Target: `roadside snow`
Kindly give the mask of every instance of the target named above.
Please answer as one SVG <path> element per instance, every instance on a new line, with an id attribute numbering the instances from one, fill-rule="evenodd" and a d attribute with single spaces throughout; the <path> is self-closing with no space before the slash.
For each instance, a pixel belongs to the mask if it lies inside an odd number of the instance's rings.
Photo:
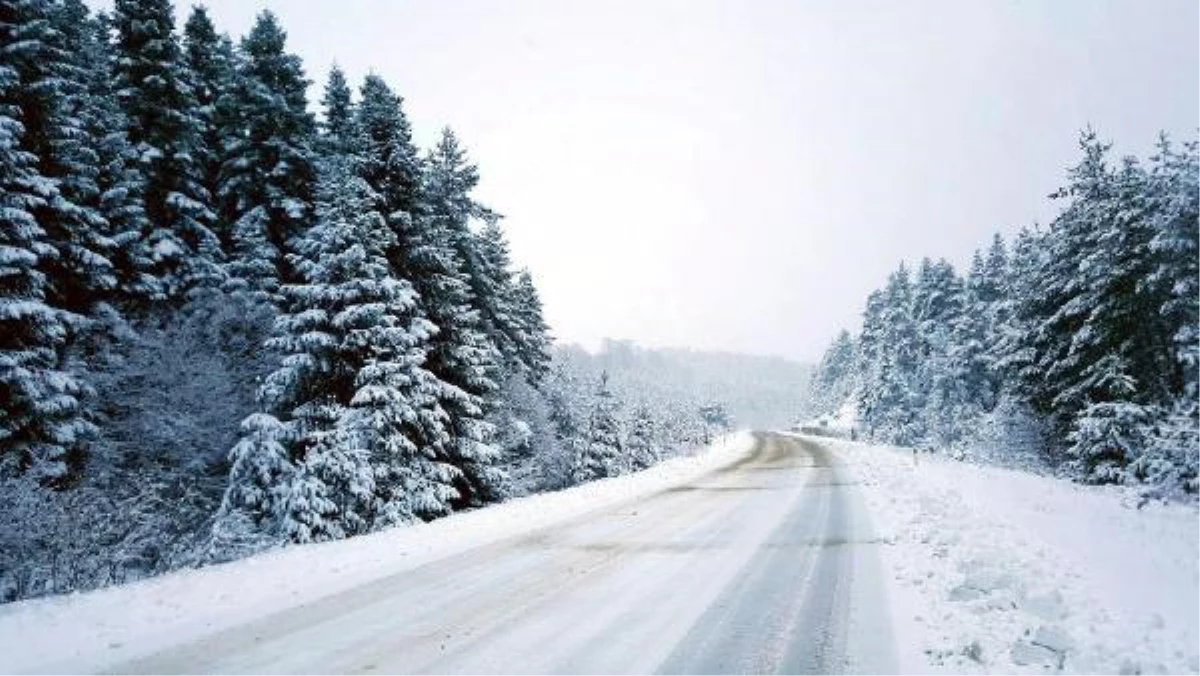
<path id="1" fill-rule="evenodd" d="M 531 496 L 476 511 L 460 513 L 436 521 L 337 542 L 279 549 L 246 559 L 203 569 L 182 571 L 126 585 L 79 594 L 31 600 L 0 606 L 0 673 L 57 672 L 90 672 L 300 605 L 467 550 L 527 532 L 687 482 L 739 458 L 753 446 L 753 438 L 747 431 L 728 435 L 696 455 L 671 459 L 640 473 L 599 481 L 554 493 Z"/>
<path id="2" fill-rule="evenodd" d="M 881 548 L 891 589 L 893 619 L 903 672 L 968 673 L 1197 673 L 1200 669 L 1200 533 L 1196 505 L 1147 505 L 1139 510 L 1133 493 L 1117 488 L 1087 487 L 1021 472 L 969 464 L 926 454 L 821 438 L 838 452 L 861 483 L 878 535 L 889 545 Z"/>

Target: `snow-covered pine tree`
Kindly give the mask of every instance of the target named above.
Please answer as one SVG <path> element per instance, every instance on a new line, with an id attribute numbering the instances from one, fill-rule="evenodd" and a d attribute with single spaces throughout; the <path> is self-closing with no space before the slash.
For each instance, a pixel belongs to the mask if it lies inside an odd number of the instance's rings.
<path id="1" fill-rule="evenodd" d="M 557 429 L 551 418 L 549 377 L 540 390 L 532 387 L 523 377 L 511 375 L 499 387 L 496 406 L 487 415 L 496 427 L 495 443 L 500 448 L 502 466 L 508 476 L 508 485 L 515 497 L 570 486 L 569 472 L 573 459 L 568 451 L 569 446 L 556 442 Z"/>
<path id="2" fill-rule="evenodd" d="M 638 471 L 652 466 L 660 460 L 661 444 L 660 424 L 655 418 L 651 409 L 645 405 L 639 405 L 634 410 L 628 428 L 625 444 L 625 448 L 630 469 L 634 471 Z"/>
<path id="3" fill-rule="evenodd" d="M 1019 374 L 1022 392 L 1040 414 L 1053 417 L 1063 438 L 1073 418 L 1087 403 L 1079 396 L 1060 398 L 1060 394 L 1078 382 L 1079 371 L 1086 366 L 1084 356 L 1073 351 L 1074 336 L 1086 323 L 1089 311 L 1084 295 L 1094 288 L 1103 271 L 1092 269 L 1085 280 L 1078 266 L 1098 253 L 1097 240 L 1109 225 L 1105 208 L 1111 189 L 1111 172 L 1107 164 L 1108 145 L 1100 143 L 1092 132 L 1083 134 L 1080 144 L 1085 156 L 1069 173 L 1071 185 L 1055 196 L 1072 202 L 1053 223 L 1043 242 L 1046 253 L 1038 258 L 1038 265 L 1032 271 L 1031 292 L 1023 297 L 1020 312 L 1030 330 L 1023 335 L 1015 350 L 1029 355 Z"/>
<path id="4" fill-rule="evenodd" d="M 993 372 L 987 355 L 994 328 L 992 318 L 995 312 L 999 296 L 986 272 L 987 266 L 983 252 L 976 249 L 962 289 L 962 310 L 953 322 L 947 352 L 946 376 L 957 381 L 963 398 L 962 403 L 979 412 L 991 410 L 995 406 L 996 385 Z"/>
<path id="5" fill-rule="evenodd" d="M 412 140 L 410 126 L 402 107 L 402 99 L 392 91 L 381 77 L 371 74 L 364 79 L 355 118 L 359 140 L 360 172 L 375 193 L 375 209 L 384 216 L 394 233 L 393 247 L 388 253 L 394 272 L 399 278 L 411 281 L 413 277 L 409 255 L 404 245 L 421 207 L 421 167 L 418 152 Z"/>
<path id="6" fill-rule="evenodd" d="M 848 331 L 842 330 L 826 350 L 809 384 L 810 393 L 809 397 L 810 405 L 817 414 L 831 413 L 839 407 L 855 388 L 857 371 L 856 356 L 856 341 Z"/>
<path id="7" fill-rule="evenodd" d="M 1031 367 L 1033 355 L 1025 344 L 1035 320 L 1021 313 L 1027 299 L 1041 292 L 1035 285 L 1035 274 L 1045 253 L 1044 231 L 1022 227 L 1010 247 L 1005 247 L 997 235 L 983 262 L 983 269 L 977 287 L 968 291 L 983 300 L 990 293 L 985 286 L 999 294 L 988 319 L 991 327 L 984 335 L 985 342 L 983 355 L 970 355 L 985 365 L 994 398 L 990 409 L 984 401 L 985 416 L 980 420 L 975 436 L 980 452 L 1000 462 L 1012 461 L 1024 466 L 1035 464 L 1044 466 L 1048 457 L 1046 444 L 1048 437 L 1043 417 L 1034 411 L 1022 389 L 1020 374 Z M 982 310 L 968 309 L 969 315 L 979 315 Z"/>
<path id="8" fill-rule="evenodd" d="M 702 443 L 707 444 L 711 443 L 718 434 L 724 433 L 732 428 L 733 422 L 725 405 L 717 400 L 710 400 L 698 407 L 698 418 L 703 426 L 703 432 Z"/>
<path id="9" fill-rule="evenodd" d="M 1168 378 L 1174 400 L 1157 425 L 1148 446 L 1128 468 L 1132 474 L 1166 492 L 1184 490 L 1195 494 L 1200 488 L 1200 457 L 1196 450 L 1200 443 L 1200 401 L 1198 397 L 1200 370 L 1200 327 L 1197 320 L 1200 315 L 1200 270 L 1200 243 L 1200 158 L 1195 140 L 1177 150 L 1163 134 L 1153 157 L 1149 179 L 1153 234 L 1150 245 L 1155 258 L 1155 270 L 1147 281 L 1156 287 L 1158 297 L 1163 298 L 1162 315 L 1170 328 L 1175 372 Z"/>
<path id="10" fill-rule="evenodd" d="M 1056 374 L 1054 412 L 1071 420 L 1069 455 L 1087 480 L 1120 481 L 1124 466 L 1135 456 L 1152 413 L 1143 407 L 1162 401 L 1164 392 L 1158 392 L 1164 365 L 1151 345 L 1140 344 L 1144 339 L 1160 340 L 1165 333 L 1157 312 L 1144 310 L 1150 299 L 1140 292 L 1140 281 L 1152 272 L 1152 264 L 1145 252 L 1152 234 L 1145 220 L 1141 169 L 1128 160 L 1118 173 L 1102 177 L 1103 193 L 1083 196 L 1082 210 L 1091 232 L 1083 241 L 1082 257 L 1074 279 L 1078 292 L 1067 288 L 1068 303 L 1087 313 L 1070 336 L 1066 362 Z"/>
<path id="11" fill-rule="evenodd" d="M 504 358 L 507 367 L 511 372 L 528 374 L 530 369 L 523 359 L 521 348 L 522 342 L 516 302 L 514 276 L 507 239 L 500 225 L 501 216 L 489 213 L 484 216 L 484 227 L 475 233 L 468 263 L 473 289 L 490 336 Z"/>
<path id="12" fill-rule="evenodd" d="M 549 420 L 554 429 L 556 445 L 565 449 L 576 449 L 586 430 L 586 417 L 583 412 L 590 397 L 584 391 L 584 386 L 577 372 L 566 359 L 561 358 L 565 351 L 561 349 L 543 386 L 549 410 Z"/>
<path id="13" fill-rule="evenodd" d="M 85 76 L 70 51 L 72 45 L 64 31 L 80 29 L 72 21 L 79 18 L 66 12 L 80 9 L 36 1 L 11 3 L 16 41 L 6 53 L 6 60 L 18 74 L 14 100 L 23 129 L 20 146 L 38 158 L 38 171 L 56 187 L 44 203 L 33 212 L 55 252 L 41 257 L 38 265 L 49 281 L 47 301 L 76 314 L 86 314 L 116 286 L 112 264 L 106 256 L 114 245 L 106 236 L 107 225 L 99 211 L 98 157 L 88 142 L 84 118 L 92 103 Z"/>
<path id="14" fill-rule="evenodd" d="M 319 154 L 323 155 L 346 156 L 358 152 L 355 146 L 360 143 L 357 137 L 354 109 L 352 99 L 352 93 L 343 71 L 335 64 L 330 70 L 321 103 L 324 115 L 319 127 L 320 135 L 318 140 Z"/>
<path id="15" fill-rule="evenodd" d="M 552 337 L 544 318 L 542 304 L 531 274 L 528 269 L 521 269 L 514 278 L 512 311 L 516 326 L 516 343 L 517 353 L 530 381 L 536 384 L 544 378 L 549 368 Z"/>
<path id="16" fill-rule="evenodd" d="M 1153 157 L 1147 184 L 1150 200 L 1152 235 L 1149 246 L 1154 255 L 1154 269 L 1147 282 L 1155 288 L 1155 295 L 1163 299 L 1162 314 L 1172 331 L 1174 371 L 1169 377 L 1170 389 L 1194 406 L 1197 398 L 1200 357 L 1200 236 L 1200 161 L 1197 142 L 1193 141 L 1176 150 L 1165 135 L 1160 138 L 1157 151 Z"/>
<path id="17" fill-rule="evenodd" d="M 921 426 L 917 418 L 921 409 L 919 396 L 913 392 L 913 383 L 916 376 L 920 347 L 916 324 L 913 318 L 912 283 L 907 267 L 902 264 L 889 278 L 886 288 L 869 298 L 862 339 L 869 362 L 860 405 L 864 424 L 869 437 L 897 444 L 911 444 L 921 440 Z"/>
<path id="18" fill-rule="evenodd" d="M 143 193 L 145 213 L 151 228 L 146 240 L 165 294 L 178 301 L 194 286 L 218 284 L 223 277 L 220 266 L 223 258 L 220 241 L 213 229 L 216 217 L 212 197 L 202 188 L 202 174 L 194 159 L 201 131 L 194 114 L 196 107 L 175 29 L 171 0 L 114 0 L 113 21 L 117 33 L 114 75 L 117 95 L 126 114 L 128 138 L 135 150 L 145 183 Z"/>
<path id="19" fill-rule="evenodd" d="M 445 129 L 437 146 L 424 163 L 423 210 L 412 222 L 407 234 L 408 262 L 426 317 L 440 329 L 431 341 L 426 367 L 445 384 L 441 395 L 442 405 L 449 414 L 451 424 L 448 460 L 463 472 L 459 490 L 464 506 L 501 499 L 505 493 L 498 449 L 493 440 L 495 430 L 485 416 L 497 393 L 500 355 L 484 331 L 479 311 L 475 308 L 469 280 L 458 252 L 461 240 L 470 236 L 469 223 L 475 206 L 468 192 L 475 186 L 476 174 L 450 129 Z"/>
<path id="20" fill-rule="evenodd" d="M 271 454 L 270 442 L 283 437 L 289 441 L 289 459 L 297 467 L 270 510 L 285 535 L 297 542 L 338 538 L 387 525 L 443 515 L 458 496 L 452 485 L 459 471 L 440 460 L 447 416 L 438 405 L 439 382 L 421 366 L 433 326 L 417 314 L 417 295 L 409 283 L 392 276 L 385 252 L 394 245 L 394 234 L 372 206 L 376 198 L 347 162 L 328 162 L 318 183 L 317 222 L 298 240 L 292 262 L 303 283 L 284 286 L 285 309 L 271 344 L 284 355 L 282 366 L 267 379 L 263 393 L 273 415 L 283 421 L 284 433 L 270 435 L 263 453 Z M 260 462 L 260 443 L 242 455 L 241 465 L 274 467 L 275 460 Z M 251 475 L 235 464 L 234 475 Z"/>
<path id="21" fill-rule="evenodd" d="M 1069 185 L 1058 194 L 1067 204 L 1046 235 L 1047 252 L 1034 272 L 1034 292 L 1024 299 L 1022 313 L 1033 325 L 1020 344 L 1031 356 L 1022 372 L 1022 386 L 1036 410 L 1052 418 L 1061 437 L 1071 441 L 1065 450 L 1072 466 L 1085 481 L 1127 481 L 1126 468 L 1150 436 L 1150 427 L 1173 401 L 1171 375 L 1177 372 L 1170 337 L 1174 333 L 1162 308 L 1168 301 L 1169 290 L 1150 281 L 1156 269 L 1153 250 L 1155 205 L 1148 175 L 1133 158 L 1126 158 L 1116 170 L 1107 163 L 1109 147 L 1088 130 L 1080 139 L 1084 157 L 1069 173 Z"/>
<path id="22" fill-rule="evenodd" d="M 221 188 L 225 146 L 231 142 L 237 61 L 232 40 L 227 35 L 218 33 L 204 6 L 194 5 L 183 28 L 183 58 L 196 106 L 193 112 L 198 129 L 198 142 L 193 152 L 193 159 L 196 165 L 200 184 L 214 202 L 218 202 Z M 218 213 L 218 218 L 212 227 L 220 239 L 223 251 L 227 253 L 233 250 L 232 221 Z"/>
<path id="23" fill-rule="evenodd" d="M 584 435 L 577 445 L 572 471 L 573 482 L 577 484 L 619 475 L 627 471 L 628 461 L 625 455 L 620 427 L 620 406 L 609 386 L 607 371 L 600 376 L 593 400 L 591 412 Z"/>
<path id="24" fill-rule="evenodd" d="M 220 192 L 222 217 L 231 223 L 234 247 L 230 268 L 231 274 L 268 296 L 275 296 L 281 285 L 297 278 L 286 260 L 292 241 L 304 231 L 311 215 L 314 172 L 312 149 L 316 123 L 307 109 L 306 93 L 307 83 L 299 58 L 286 52 L 286 35 L 271 12 L 263 11 L 241 44 L 241 58 L 228 106 L 229 123 L 240 132 L 226 137 Z"/>
<path id="25" fill-rule="evenodd" d="M 1115 184 L 1108 228 L 1113 230 L 1100 240 L 1101 253 L 1109 269 L 1098 288 L 1092 290 L 1096 300 L 1090 321 L 1103 326 L 1103 337 L 1075 335 L 1076 349 L 1095 349 L 1096 353 L 1119 354 L 1130 363 L 1130 372 L 1138 381 L 1137 396 L 1132 400 L 1146 405 L 1162 406 L 1171 400 L 1175 367 L 1171 346 L 1172 329 L 1162 309 L 1170 301 L 1170 291 L 1147 282 L 1155 274 L 1157 262 L 1150 246 L 1154 234 L 1154 203 L 1147 173 L 1135 158 L 1127 157 L 1113 177 Z M 1084 376 L 1095 383 L 1104 381 L 1089 374 Z"/>
<path id="26" fill-rule="evenodd" d="M 437 378 L 435 398 L 450 417 L 445 441 L 434 441 L 439 459 L 458 468 L 459 507 L 500 499 L 506 494 L 497 449 L 491 442 L 493 428 L 484 415 L 499 378 L 495 349 L 481 325 L 458 251 L 458 242 L 469 234 L 468 223 L 476 208 L 468 195 L 477 180 L 474 167 L 468 163 L 452 134 L 445 134 L 423 171 L 399 97 L 381 79 L 373 75 L 365 78 L 356 112 L 356 142 L 360 172 L 376 193 L 377 207 L 384 214 L 393 233 L 393 247 L 387 252 L 394 276 L 410 281 L 419 293 L 418 312 L 439 329 L 426 346 L 428 366 Z"/>
<path id="27" fill-rule="evenodd" d="M 996 334 L 989 347 L 987 358 L 999 375 L 1002 383 L 1000 389 L 1002 399 L 1028 401 L 1022 376 L 1032 365 L 1033 353 L 1028 345 L 1027 336 L 1037 319 L 1029 312 L 1034 306 L 1033 298 L 1038 292 L 1036 285 L 1036 274 L 1043 264 L 1045 232 L 1023 227 L 1014 240 L 1008 260 L 1008 281 L 999 304 Z"/>
<path id="28" fill-rule="evenodd" d="M 114 90 L 114 54 L 108 41 L 110 24 L 106 14 L 88 18 L 87 9 L 82 0 L 66 0 L 62 6 L 64 32 L 78 69 L 85 75 L 88 97 L 80 112 L 90 145 L 96 154 L 98 169 L 95 180 L 98 193 L 98 209 L 107 226 L 105 234 L 113 242 L 108 255 L 113 267 L 116 285 L 114 297 L 125 314 L 142 314 L 149 308 L 147 302 L 163 298 L 162 286 L 155 275 L 155 263 L 148 245 L 149 226 L 144 207 L 144 178 L 139 169 L 136 153 L 127 136 L 128 122 Z"/>
<path id="29" fill-rule="evenodd" d="M 857 341 L 856 357 L 859 367 L 860 389 L 858 400 L 858 413 L 859 425 L 867 438 L 872 438 L 880 413 L 876 404 L 877 399 L 876 392 L 882 376 L 882 364 L 884 352 L 883 293 L 879 289 L 868 293 L 863 314 L 862 330 Z"/>
<path id="30" fill-rule="evenodd" d="M 1200 433 L 1197 429 L 1197 407 L 1194 401 L 1184 396 L 1169 410 L 1155 420 L 1149 430 L 1148 438 L 1136 457 L 1125 470 L 1127 475 L 1144 483 L 1148 486 L 1147 494 L 1152 497 L 1171 497 L 1181 494 L 1196 494 L 1200 488 L 1200 458 L 1197 451 L 1200 446 Z"/>
<path id="31" fill-rule="evenodd" d="M 1006 387 L 1009 375 L 997 360 L 997 353 L 1005 328 L 1012 321 L 1015 305 L 1012 299 L 1019 281 L 1015 276 L 1008 245 L 1001 235 L 995 234 L 987 252 L 981 273 L 968 284 L 967 314 L 977 314 L 984 318 L 983 344 L 984 350 L 980 358 L 985 368 L 985 387 L 975 395 L 979 403 L 986 412 L 994 409 Z"/>
<path id="32" fill-rule="evenodd" d="M 913 391 L 923 400 L 915 404 L 923 407 L 920 417 L 924 440 L 938 447 L 957 445 L 965 438 L 971 428 L 971 422 L 979 413 L 971 400 L 967 379 L 954 361 L 952 353 L 955 343 L 954 327 L 961 322 L 963 315 L 963 283 L 951 264 L 943 259 L 936 261 L 925 259 L 920 266 L 913 294 L 913 316 L 919 344 Z"/>
<path id="33" fill-rule="evenodd" d="M 550 358 L 549 347 L 551 340 L 542 312 L 542 305 L 532 278 L 526 270 L 514 274 L 507 240 L 499 223 L 501 217 L 469 197 L 470 191 L 479 183 L 477 170 L 468 160 L 451 133 L 449 147 L 444 136 L 437 152 L 454 159 L 448 163 L 456 167 L 453 181 L 457 191 L 456 210 L 462 215 L 454 232 L 453 244 L 470 289 L 473 304 L 480 317 L 481 325 L 490 341 L 503 358 L 505 371 L 516 373 L 536 384 L 546 375 Z M 472 220 L 482 220 L 484 225 L 480 232 L 470 231 L 469 224 Z"/>
<path id="34" fill-rule="evenodd" d="M 241 422 L 241 438 L 230 452 L 229 459 L 231 468 L 227 487 L 213 528 L 221 547 L 227 539 L 243 539 L 252 534 L 240 531 L 243 524 L 265 533 L 277 533 L 281 530 L 282 502 L 295 470 L 289 447 L 292 441 L 290 431 L 279 419 L 269 413 L 255 413 Z"/>
<path id="35" fill-rule="evenodd" d="M 6 403 L 0 410 L 0 472 L 7 476 L 27 474 L 46 484 L 62 484 L 70 479 L 69 460 L 91 429 L 80 407 L 79 399 L 87 389 L 74 375 L 60 369 L 60 353 L 68 336 L 82 319 L 48 303 L 52 282 L 40 267 L 41 261 L 58 254 L 34 214 L 59 197 L 55 182 L 39 174 L 38 157 L 25 148 L 22 101 L 25 94 L 20 65 L 43 48 L 33 36 L 45 29 L 45 14 L 23 1 L 0 1 L 0 399 Z M 43 24 L 30 30 L 29 21 Z"/>

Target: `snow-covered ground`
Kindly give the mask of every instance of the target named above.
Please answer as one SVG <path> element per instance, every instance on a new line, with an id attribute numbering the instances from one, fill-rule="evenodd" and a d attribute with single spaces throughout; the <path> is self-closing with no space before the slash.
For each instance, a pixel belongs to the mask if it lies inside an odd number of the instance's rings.
<path id="1" fill-rule="evenodd" d="M 947 673 L 1197 673 L 1200 669 L 1200 526 L 1195 505 L 1146 505 L 1139 509 L 1135 494 L 1120 489 L 1086 487 L 1024 473 L 827 438 L 812 439 L 834 452 L 865 503 L 883 565 L 860 571 L 857 588 L 884 578 L 887 601 L 875 604 L 884 621 L 874 635 L 885 645 L 892 634 L 901 671 Z M 524 499 L 416 526 L 335 543 L 282 549 L 245 560 L 79 595 L 32 600 L 0 607 L 0 672 L 68 672 L 106 670 L 158 651 L 317 601 L 479 547 L 632 501 L 691 481 L 745 456 L 752 445 L 751 435 L 739 432 L 695 456 L 671 460 L 645 472 Z M 726 500 L 765 499 L 762 492 L 710 492 Z M 611 518 L 633 519 L 620 510 Z"/>
<path id="2" fill-rule="evenodd" d="M 891 589 L 893 619 L 902 670 L 913 672 L 972 673 L 1023 673 L 1057 671 L 1076 673 L 1197 673 L 1200 669 L 1200 534 L 1196 506 L 1151 504 L 1138 508 L 1135 494 L 1115 487 L 1088 487 L 1016 471 L 974 465 L 925 454 L 824 439 L 858 476 L 878 533 L 888 545 L 881 549 Z"/>
<path id="3" fill-rule="evenodd" d="M 740 432 L 724 437 L 701 453 L 669 460 L 641 473 L 595 482 L 556 493 L 537 495 L 427 523 L 338 542 L 281 549 L 239 561 L 198 570 L 181 571 L 127 585 L 81 594 L 39 599 L 0 606 L 0 673 L 92 672 L 148 654 L 169 646 L 236 626 L 465 551 L 688 482 L 745 454 L 754 445 L 750 433 Z"/>

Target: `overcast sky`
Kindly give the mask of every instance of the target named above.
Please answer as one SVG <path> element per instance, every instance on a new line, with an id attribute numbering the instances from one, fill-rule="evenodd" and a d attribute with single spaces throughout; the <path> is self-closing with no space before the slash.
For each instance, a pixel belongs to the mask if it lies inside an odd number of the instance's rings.
<path id="1" fill-rule="evenodd" d="M 961 265 L 998 230 L 1006 234 L 1053 215 L 1048 195 L 1076 159 L 1078 130 L 1090 123 L 1120 151 L 1148 155 L 1159 128 L 1180 139 L 1194 138 L 1200 119 L 1200 5 L 1193 0 L 1140 2 L 1082 1 L 800 2 L 796 0 L 704 2 L 595 1 L 209 0 L 218 27 L 240 37 L 263 7 L 281 16 L 292 50 L 304 57 L 315 101 L 334 60 L 355 80 L 373 69 L 403 95 L 419 142 L 428 147 L 442 125 L 455 127 L 482 171 L 481 198 L 504 215 L 516 259 L 532 269 L 557 337 L 590 345 L 605 335 L 645 342 L 816 359 L 840 327 L 856 328 L 867 292 L 881 284 L 900 259 L 944 256 Z"/>

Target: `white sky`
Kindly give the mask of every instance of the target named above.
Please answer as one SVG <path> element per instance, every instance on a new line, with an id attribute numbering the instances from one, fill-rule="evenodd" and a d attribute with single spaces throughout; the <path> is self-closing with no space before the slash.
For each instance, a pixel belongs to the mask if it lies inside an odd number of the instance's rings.
<path id="1" fill-rule="evenodd" d="M 419 142 L 428 147 L 443 124 L 454 127 L 481 168 L 483 201 L 503 213 L 517 260 L 532 269 L 557 337 L 592 345 L 605 335 L 653 344 L 817 358 L 840 327 L 857 327 L 863 302 L 901 259 L 944 256 L 961 265 L 998 230 L 1008 234 L 1054 213 L 1045 199 L 1076 158 L 1078 131 L 1090 122 L 1122 152 L 1148 155 L 1159 128 L 1180 139 L 1194 138 L 1200 121 L 1200 5 L 1193 0 L 1105 1 L 694 1 L 426 0 L 209 0 L 218 27 L 240 37 L 261 8 L 273 9 L 288 31 L 290 48 L 304 58 L 316 101 L 334 59 L 355 80 L 374 69 L 403 96 Z"/>

